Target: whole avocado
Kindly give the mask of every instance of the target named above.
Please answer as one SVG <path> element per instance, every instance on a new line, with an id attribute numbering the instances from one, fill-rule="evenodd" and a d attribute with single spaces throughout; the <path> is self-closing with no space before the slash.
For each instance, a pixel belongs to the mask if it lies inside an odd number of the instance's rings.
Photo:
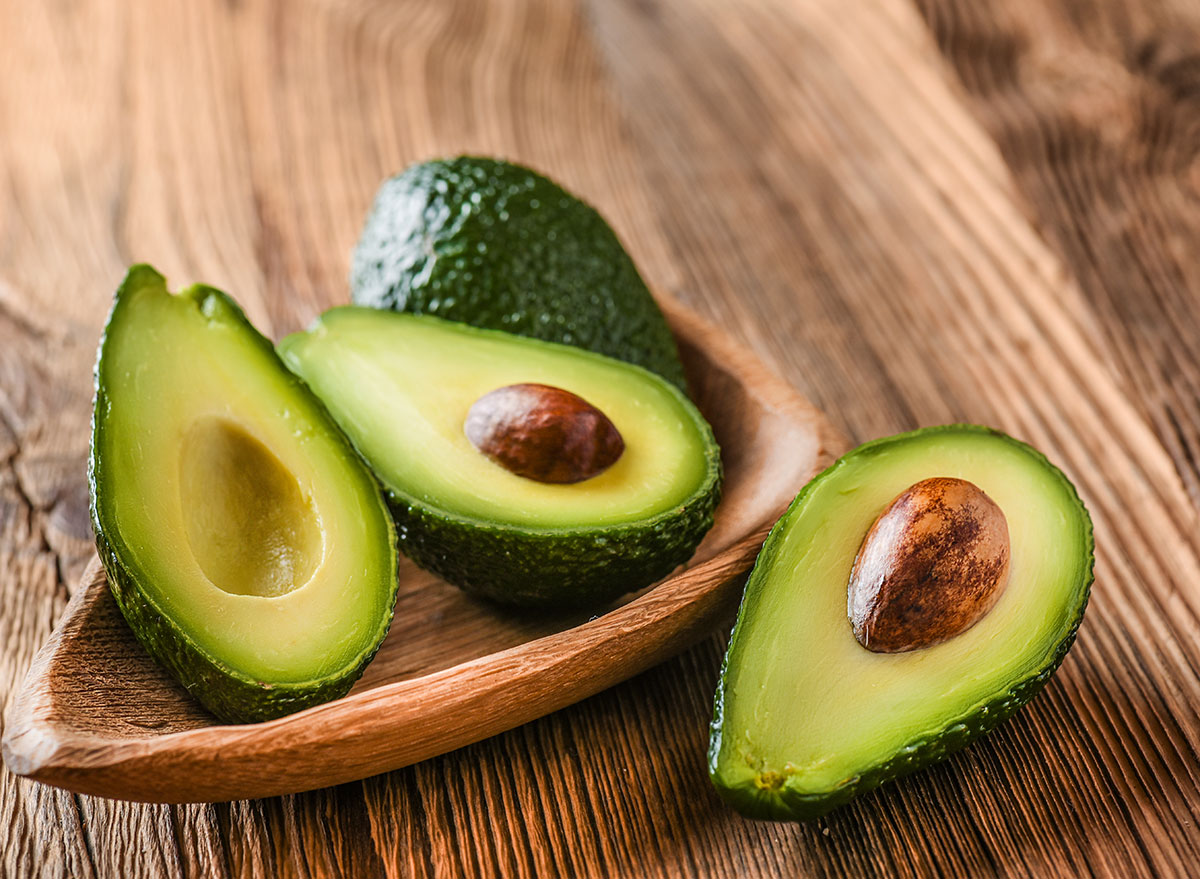
<path id="1" fill-rule="evenodd" d="M 497 159 L 465 156 L 417 163 L 381 185 L 353 256 L 351 281 L 353 303 L 415 314 L 429 314 L 472 325 L 580 347 L 645 367 L 686 390 L 686 382 L 672 335 L 647 286 L 611 228 L 596 210 L 529 168 Z"/>

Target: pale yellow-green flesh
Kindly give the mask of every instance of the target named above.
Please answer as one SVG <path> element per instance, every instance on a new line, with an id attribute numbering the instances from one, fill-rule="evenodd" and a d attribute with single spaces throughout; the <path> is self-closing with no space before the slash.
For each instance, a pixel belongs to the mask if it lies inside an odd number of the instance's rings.
<path id="1" fill-rule="evenodd" d="M 555 527 L 613 524 L 641 519 L 671 508 L 690 497 L 706 475 L 704 439 L 686 405 L 666 382 L 630 365 L 573 349 L 431 319 L 345 306 L 327 313 L 309 332 L 287 337 L 280 345 L 281 356 L 319 395 L 386 485 L 446 512 L 495 523 Z M 542 383 L 574 392 L 605 413 L 623 436 L 625 451 L 614 465 L 596 477 L 571 485 L 545 484 L 513 474 L 479 452 L 464 435 L 463 424 L 470 406 L 485 393 L 516 383 Z"/>
<path id="2" fill-rule="evenodd" d="M 139 574 L 139 581 L 159 608 L 209 655 L 253 678 L 275 683 L 306 682 L 334 673 L 359 656 L 377 634 L 387 597 L 379 585 L 389 539 L 380 505 L 365 474 L 347 474 L 347 448 L 314 422 L 315 403 L 297 395 L 280 363 L 237 326 L 206 318 L 192 301 L 148 290 L 121 307 L 137 309 L 137 319 L 110 327 L 104 362 L 108 404 L 100 504 Z"/>
<path id="3" fill-rule="evenodd" d="M 301 492 L 297 480 L 268 448 L 235 423 L 221 418 L 204 417 L 194 421 L 184 437 L 180 455 L 180 496 L 187 538 L 197 563 L 213 585 L 233 594 L 278 597 L 309 581 L 322 556 L 322 542 L 319 524 L 309 500 Z"/>
<path id="4" fill-rule="evenodd" d="M 749 784 L 770 787 L 783 783 L 800 794 L 826 792 L 963 717 L 1045 665 L 1077 614 L 1084 577 L 1086 525 L 1075 497 L 1052 471 L 1020 447 L 989 434 L 932 434 L 845 462 L 816 485 L 801 507 L 793 511 L 776 554 L 752 576 L 728 664 L 719 760 L 727 784 L 740 776 Z M 1008 586 L 994 609 L 972 629 L 943 644 L 902 654 L 875 654 L 859 646 L 847 618 L 847 582 L 859 545 L 874 519 L 896 496 L 916 482 L 934 476 L 958 477 L 975 483 L 1004 510 L 1011 534 L 1011 572 Z"/>

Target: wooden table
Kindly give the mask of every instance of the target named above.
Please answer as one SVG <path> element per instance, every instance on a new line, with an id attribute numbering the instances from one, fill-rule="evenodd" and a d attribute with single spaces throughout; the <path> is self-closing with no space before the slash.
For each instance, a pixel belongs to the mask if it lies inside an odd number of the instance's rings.
<path id="1" fill-rule="evenodd" d="M 112 290 L 130 261 L 152 260 L 178 285 L 203 280 L 234 292 L 260 327 L 278 337 L 346 296 L 348 254 L 377 183 L 413 159 L 462 151 L 500 154 L 534 164 L 593 202 L 608 216 L 651 281 L 722 324 L 814 400 L 855 440 L 957 419 L 992 424 L 1037 444 L 1073 476 L 1096 520 L 1096 591 L 1076 647 L 1043 695 L 989 739 L 946 763 L 805 827 L 744 821 L 718 803 L 704 775 L 706 727 L 725 632 L 639 678 L 544 720 L 416 767 L 332 789 L 263 801 L 167 808 L 80 797 L 0 774 L 0 873 L 4 876 L 986 876 L 1186 876 L 1200 871 L 1200 296 L 1200 8 L 1183 0 L 745 0 L 498 1 L 219 0 L 49 3 L 0 0 L 0 695 L 8 700 L 91 554 L 84 471 L 94 349 Z"/>

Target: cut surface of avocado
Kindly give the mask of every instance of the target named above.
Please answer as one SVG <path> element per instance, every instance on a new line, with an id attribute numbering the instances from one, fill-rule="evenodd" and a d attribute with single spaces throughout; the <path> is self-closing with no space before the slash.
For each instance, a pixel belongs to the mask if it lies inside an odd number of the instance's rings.
<path id="1" fill-rule="evenodd" d="M 168 294 L 163 277 L 148 266 L 134 266 L 118 291 L 98 356 L 90 477 L 94 526 L 111 589 L 136 636 L 149 652 L 220 718 L 239 721 L 267 719 L 345 694 L 379 646 L 390 624 L 397 589 L 395 536 L 387 509 L 374 479 L 316 398 L 283 364 L 228 296 L 200 285 L 176 295 Z"/>
<path id="2" fill-rule="evenodd" d="M 1039 452 L 998 432 L 965 424 L 926 429 L 869 443 L 850 452 L 808 484 L 772 531 L 750 576 L 725 660 L 717 694 L 709 757 L 711 778 L 724 799 L 754 818 L 813 818 L 886 781 L 940 759 L 994 727 L 1032 697 L 1062 661 L 1082 618 L 1092 578 L 1093 543 L 1090 519 L 1070 481 Z M 870 652 L 857 641 L 847 614 L 847 585 L 862 541 L 878 515 L 911 486 L 933 477 L 948 477 L 972 482 L 998 505 L 1009 525 L 1010 553 L 1008 584 L 994 606 L 971 628 L 941 643 L 901 653 Z"/>
<path id="3" fill-rule="evenodd" d="M 643 366 L 685 389 L 685 381 L 674 340 L 652 295 L 612 229 L 595 209 L 529 168 L 494 158 L 465 156 L 416 163 L 381 185 L 355 251 L 351 277 L 352 297 L 355 304 L 439 317 L 554 342 L 570 344 Z"/>
<path id="4" fill-rule="evenodd" d="M 283 359 L 323 400 L 384 484 L 396 514 L 402 551 L 457 585 L 508 603 L 580 605 L 608 599 L 653 582 L 687 559 L 711 524 L 720 484 L 720 454 L 705 419 L 676 387 L 641 368 L 574 348 L 431 318 L 350 306 L 327 311 L 308 331 L 287 337 L 278 346 Z M 624 440 L 624 451 L 613 465 L 594 477 L 571 484 L 552 484 L 518 476 L 479 451 L 463 430 L 471 405 L 491 391 L 522 383 L 544 384 L 576 394 L 610 418 Z"/>

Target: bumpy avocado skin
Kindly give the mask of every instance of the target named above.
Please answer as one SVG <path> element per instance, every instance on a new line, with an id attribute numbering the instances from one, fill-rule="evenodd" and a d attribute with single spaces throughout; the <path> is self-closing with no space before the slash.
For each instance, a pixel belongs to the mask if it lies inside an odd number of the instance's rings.
<path id="1" fill-rule="evenodd" d="M 98 451 L 109 402 L 103 376 L 104 338 L 102 334 L 94 376 L 94 401 L 88 471 L 91 517 L 98 552 L 113 597 L 139 643 L 188 690 L 190 694 L 221 720 L 234 723 L 249 723 L 277 718 L 345 695 L 374 656 L 390 627 L 397 593 L 394 587 L 386 613 L 381 620 L 373 648 L 354 666 L 323 679 L 294 684 L 269 684 L 250 678 L 199 647 L 175 622 L 165 615 L 140 585 L 137 576 L 122 560 L 118 540 L 109 541 L 109 528 L 100 510 L 104 476 Z M 199 284 L 177 295 L 193 298 L 203 309 L 205 300 L 214 299 L 229 318 L 243 327 L 267 351 L 274 356 L 274 348 L 246 319 L 240 307 L 223 292 Z M 104 333 L 118 320 L 123 296 L 148 285 L 165 289 L 166 279 L 149 265 L 134 265 L 116 292 Z M 357 461 L 357 454 L 327 413 L 323 416 L 329 430 L 342 441 L 347 455 Z M 388 528 L 392 582 L 396 581 L 398 558 L 394 531 Z M 324 414 L 324 409 L 299 378 L 292 375 L 280 364 L 298 393 L 311 397 Z"/>
<path id="2" fill-rule="evenodd" d="M 353 257 L 351 277 L 352 301 L 361 305 L 438 317 L 580 347 L 648 368 L 686 391 L 686 383 L 674 340 L 659 309 L 628 254 L 599 212 L 529 168 L 490 158 L 460 157 L 417 163 L 381 185 Z"/>
<path id="3" fill-rule="evenodd" d="M 770 789 L 725 780 L 718 761 L 724 726 L 724 704 L 729 667 L 729 650 L 723 661 L 716 693 L 708 754 L 710 779 L 722 799 L 742 814 L 755 819 L 804 821 L 815 819 L 888 782 L 937 763 L 991 731 L 1027 703 L 1042 689 L 1066 656 L 1075 639 L 1088 602 L 1093 575 L 1094 545 L 1091 519 L 1072 482 L 1042 454 L 1026 444 L 993 429 L 971 424 L 955 424 L 921 429 L 868 442 L 839 459 L 805 486 L 770 532 L 744 589 L 747 596 L 756 588 L 756 574 L 761 578 L 778 550 L 793 512 L 801 507 L 818 484 L 836 470 L 848 456 L 901 440 L 935 432 L 977 432 L 993 435 L 1021 447 L 1056 475 L 1081 509 L 1085 525 L 1086 579 L 1076 614 L 1046 664 L 1036 672 L 1020 680 L 969 715 L 953 719 L 927 738 L 915 740 L 888 760 L 867 767 L 833 791 L 818 795 L 800 794 L 783 783 Z M 740 609 L 730 643 L 743 625 L 744 611 Z"/>

